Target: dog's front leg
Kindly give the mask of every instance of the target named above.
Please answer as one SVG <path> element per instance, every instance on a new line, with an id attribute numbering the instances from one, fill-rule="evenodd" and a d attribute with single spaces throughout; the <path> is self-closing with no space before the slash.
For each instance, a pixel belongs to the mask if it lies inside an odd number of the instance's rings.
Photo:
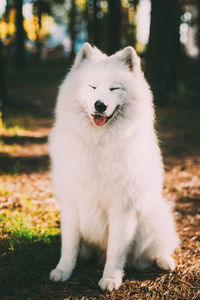
<path id="1" fill-rule="evenodd" d="M 106 263 L 104 269 L 103 276 L 99 282 L 99 286 L 104 290 L 108 290 L 111 291 L 115 289 L 118 289 L 121 284 L 124 273 L 124 267 L 126 262 L 127 254 L 134 236 L 136 225 L 136 218 L 134 212 L 124 212 L 116 211 L 109 215 L 109 228 L 108 243 L 106 257 Z"/>
<path id="2" fill-rule="evenodd" d="M 50 275 L 50 279 L 54 281 L 65 281 L 70 277 L 73 270 L 75 266 L 79 248 L 80 234 L 79 236 L 78 224 L 79 220 L 75 210 L 75 208 L 71 209 L 70 208 L 63 205 L 61 211 L 61 224 L 62 242 L 61 255 L 60 260 L 58 264 L 55 269 L 51 271 Z"/>

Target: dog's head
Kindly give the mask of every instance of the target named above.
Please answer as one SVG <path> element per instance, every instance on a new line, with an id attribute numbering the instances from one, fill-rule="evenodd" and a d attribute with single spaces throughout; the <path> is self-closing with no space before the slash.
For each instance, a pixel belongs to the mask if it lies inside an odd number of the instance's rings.
<path id="1" fill-rule="evenodd" d="M 72 70 L 77 87 L 76 94 L 77 99 L 81 102 L 82 107 L 89 118 L 91 123 L 95 126 L 104 126 L 107 124 L 112 124 L 115 120 L 123 118 L 134 97 L 134 93 L 133 84 L 137 85 L 137 76 L 142 77 L 141 75 L 140 60 L 135 51 L 132 47 L 127 47 L 124 49 L 109 57 L 96 48 L 91 47 L 90 43 L 85 43 L 80 50 L 76 57 Z"/>

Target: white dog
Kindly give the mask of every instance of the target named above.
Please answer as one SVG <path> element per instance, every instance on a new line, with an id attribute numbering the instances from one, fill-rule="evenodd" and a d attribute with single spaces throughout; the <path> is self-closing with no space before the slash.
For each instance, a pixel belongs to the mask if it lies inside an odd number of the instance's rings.
<path id="1" fill-rule="evenodd" d="M 73 66 L 60 88 L 56 109 L 56 121 L 50 137 L 49 146 L 50 151 L 53 182 L 55 193 L 61 204 L 61 216 L 62 248 L 60 261 L 57 266 L 50 274 L 50 278 L 55 281 L 66 281 L 70 276 L 75 266 L 80 246 L 80 240 L 97 246 L 106 251 L 106 261 L 102 277 L 99 282 L 100 289 L 112 291 L 119 288 L 122 282 L 125 264 L 132 265 L 139 269 L 145 269 L 153 263 L 165 270 L 172 270 L 176 267 L 171 255 L 178 244 L 178 240 L 174 226 L 173 218 L 168 205 L 162 195 L 162 182 L 163 168 L 161 156 L 154 128 L 154 113 L 152 101 L 152 94 L 140 68 L 140 60 L 135 51 L 131 46 L 109 57 L 98 50 L 85 43 L 77 55 Z"/>

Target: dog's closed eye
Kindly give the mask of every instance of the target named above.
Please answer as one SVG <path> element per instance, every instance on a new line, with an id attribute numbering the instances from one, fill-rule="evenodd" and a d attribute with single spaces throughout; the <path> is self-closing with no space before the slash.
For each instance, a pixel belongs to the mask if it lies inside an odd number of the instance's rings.
<path id="1" fill-rule="evenodd" d="M 96 87 L 92 85 L 90 85 L 88 86 L 94 89 L 96 89 Z"/>
<path id="2" fill-rule="evenodd" d="M 121 89 L 121 87 L 114 87 L 109 89 L 111 90 L 109 91 L 113 91 Z"/>

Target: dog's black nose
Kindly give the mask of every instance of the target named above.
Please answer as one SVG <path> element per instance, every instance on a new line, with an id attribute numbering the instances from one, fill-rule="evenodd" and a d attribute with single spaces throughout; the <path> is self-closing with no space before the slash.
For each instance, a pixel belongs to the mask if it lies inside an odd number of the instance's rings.
<path id="1" fill-rule="evenodd" d="M 102 102 L 98 100 L 97 100 L 94 105 L 96 111 L 100 113 L 102 113 L 106 110 L 107 106 Z"/>

